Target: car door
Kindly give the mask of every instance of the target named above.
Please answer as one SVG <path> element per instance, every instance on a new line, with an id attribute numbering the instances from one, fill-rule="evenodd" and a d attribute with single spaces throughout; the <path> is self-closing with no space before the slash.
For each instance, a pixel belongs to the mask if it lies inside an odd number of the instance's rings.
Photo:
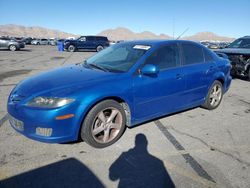
<path id="1" fill-rule="evenodd" d="M 89 49 L 95 49 L 96 47 L 96 37 L 92 36 L 88 36 L 87 38 L 86 36 L 86 48 Z"/>
<path id="2" fill-rule="evenodd" d="M 4 44 L 4 42 L 2 38 L 0 38 L 0 48 L 2 48 Z"/>
<path id="3" fill-rule="evenodd" d="M 87 37 L 83 36 L 78 39 L 77 40 L 77 47 L 78 49 L 82 49 L 86 48 L 86 38 Z"/>
<path id="4" fill-rule="evenodd" d="M 208 88 L 208 83 L 211 76 L 216 70 L 216 66 L 214 61 L 211 59 L 206 61 L 204 54 L 204 47 L 201 46 L 192 42 L 182 42 L 181 45 L 183 71 L 185 77 L 186 83 L 186 90 L 184 94 L 186 96 L 185 98 L 187 107 L 188 106 L 193 106 L 202 102 L 206 96 Z"/>
<path id="5" fill-rule="evenodd" d="M 145 64 L 154 64 L 159 67 L 160 70 L 158 74 L 154 76 L 150 76 L 139 74 L 133 77 L 133 90 L 135 119 L 139 120 L 146 119 L 171 112 L 175 111 L 183 105 L 183 96 L 182 94 L 185 87 L 185 82 L 180 64 L 179 52 L 177 43 L 171 43 L 160 47 L 149 56 L 145 62 Z"/>
<path id="6" fill-rule="evenodd" d="M 0 38 L 0 46 L 1 48 L 6 47 L 8 47 L 8 43 L 9 41 L 8 40 L 4 38 Z"/>

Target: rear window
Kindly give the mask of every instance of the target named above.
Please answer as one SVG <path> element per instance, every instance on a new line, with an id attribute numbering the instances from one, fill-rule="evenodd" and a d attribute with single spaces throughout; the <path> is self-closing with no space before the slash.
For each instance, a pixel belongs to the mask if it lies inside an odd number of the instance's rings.
<path id="1" fill-rule="evenodd" d="M 189 65 L 193 64 L 204 63 L 203 49 L 199 46 L 194 44 L 188 43 L 182 43 L 182 48 L 184 61 L 184 65 Z"/>

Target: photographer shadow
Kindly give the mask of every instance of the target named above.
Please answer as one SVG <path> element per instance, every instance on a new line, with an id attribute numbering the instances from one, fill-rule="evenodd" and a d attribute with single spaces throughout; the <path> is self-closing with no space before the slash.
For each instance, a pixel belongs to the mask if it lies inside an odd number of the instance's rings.
<path id="1" fill-rule="evenodd" d="M 164 166 L 163 162 L 159 159 L 149 153 L 147 149 L 148 142 L 146 136 L 143 134 L 137 134 L 135 140 L 135 147 L 127 151 L 122 153 L 114 163 L 110 166 L 109 171 L 109 178 L 113 181 L 119 180 L 118 188 L 133 187 L 142 187 L 144 188 L 149 187 L 153 187 L 162 188 L 160 187 L 174 188 L 175 186 Z"/>

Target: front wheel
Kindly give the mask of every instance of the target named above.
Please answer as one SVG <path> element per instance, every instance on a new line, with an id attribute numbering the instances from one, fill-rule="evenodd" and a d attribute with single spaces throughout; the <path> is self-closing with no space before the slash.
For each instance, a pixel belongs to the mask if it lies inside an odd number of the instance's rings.
<path id="1" fill-rule="evenodd" d="M 70 52 L 74 52 L 75 50 L 76 49 L 74 45 L 70 45 L 68 48 L 69 53 Z"/>
<path id="2" fill-rule="evenodd" d="M 209 90 L 204 104 L 203 107 L 205 107 L 207 109 L 212 110 L 218 107 L 220 104 L 222 100 L 223 94 L 223 89 L 222 85 L 220 81 L 216 80 L 212 85 Z"/>
<path id="3" fill-rule="evenodd" d="M 85 141 L 90 145 L 96 148 L 103 148 L 113 144 L 114 143 L 121 137 L 124 131 L 126 126 L 125 125 L 126 119 L 125 112 L 122 106 L 117 102 L 113 100 L 106 100 L 104 101 L 99 103 L 91 109 L 89 113 L 87 115 L 82 125 L 81 132 L 81 138 Z"/>
<path id="4" fill-rule="evenodd" d="M 18 48 L 14 45 L 10 45 L 9 48 L 9 50 L 14 51 L 18 50 L 16 49 Z"/>

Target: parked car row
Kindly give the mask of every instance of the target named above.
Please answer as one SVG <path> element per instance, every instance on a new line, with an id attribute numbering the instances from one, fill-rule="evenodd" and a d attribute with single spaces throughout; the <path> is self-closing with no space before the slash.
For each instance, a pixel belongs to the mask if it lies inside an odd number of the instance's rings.
<path id="1" fill-rule="evenodd" d="M 0 48 L 3 48 L 8 49 L 12 51 L 20 50 L 21 48 L 25 48 L 25 42 L 19 40 L 19 41 L 14 38 L 4 37 L 0 37 Z"/>
<path id="2" fill-rule="evenodd" d="M 217 42 L 205 41 L 201 41 L 200 43 L 210 49 L 221 49 L 225 48 L 230 45 L 230 42 Z"/>
<path id="3" fill-rule="evenodd" d="M 32 45 L 52 45 L 54 46 L 58 44 L 58 42 L 62 42 L 66 40 L 67 39 L 56 39 L 52 38 L 54 39 L 40 38 L 42 39 L 33 39 L 31 42 Z"/>

